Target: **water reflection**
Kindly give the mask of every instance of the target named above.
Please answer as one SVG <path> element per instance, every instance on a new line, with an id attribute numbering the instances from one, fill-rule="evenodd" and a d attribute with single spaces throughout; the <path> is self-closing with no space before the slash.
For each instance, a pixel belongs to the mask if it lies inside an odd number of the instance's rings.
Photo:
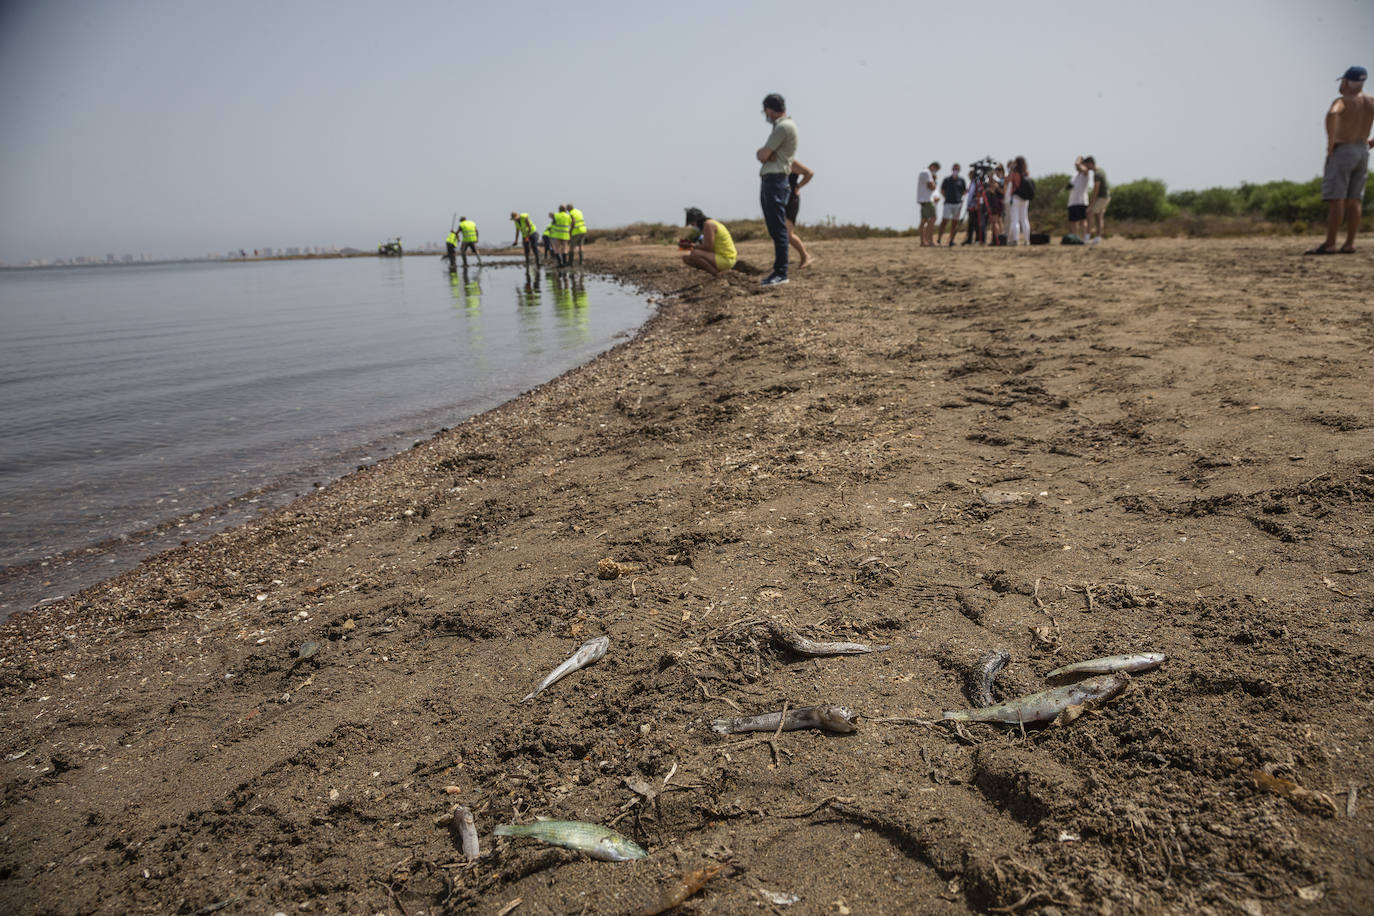
<path id="1" fill-rule="evenodd" d="M 562 327 L 575 329 L 578 333 L 575 339 L 580 340 L 585 338 L 588 325 L 588 298 L 585 282 L 585 276 L 582 272 L 556 271 L 549 275 L 549 283 L 557 315 Z"/>
<path id="2" fill-rule="evenodd" d="M 516 292 L 518 305 L 535 308 L 541 304 L 540 275 L 540 268 L 536 267 L 532 268 L 526 263 L 524 270 L 524 286 L 517 286 Z"/>
<path id="3" fill-rule="evenodd" d="M 481 302 L 480 269 L 471 275 L 465 267 L 460 275 L 456 270 L 449 270 L 450 292 L 456 307 L 461 307 L 466 319 L 467 338 L 470 349 L 480 360 L 484 351 L 484 343 L 480 310 Z"/>
<path id="4" fill-rule="evenodd" d="M 466 307 L 471 314 L 480 312 L 482 290 L 480 284 L 480 271 L 470 276 L 465 267 L 463 274 L 463 296 Z"/>

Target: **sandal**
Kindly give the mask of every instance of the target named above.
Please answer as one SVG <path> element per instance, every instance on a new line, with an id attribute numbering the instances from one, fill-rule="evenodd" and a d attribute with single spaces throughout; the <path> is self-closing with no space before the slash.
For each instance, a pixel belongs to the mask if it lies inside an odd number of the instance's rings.
<path id="1" fill-rule="evenodd" d="M 1303 253 L 1308 256 L 1323 255 L 1331 255 L 1336 253 L 1333 249 L 1327 248 L 1325 244 L 1322 244 L 1310 249 Z"/>
<path id="2" fill-rule="evenodd" d="M 1339 249 L 1337 253 L 1342 254 L 1355 254 L 1357 249 L 1343 247 Z"/>

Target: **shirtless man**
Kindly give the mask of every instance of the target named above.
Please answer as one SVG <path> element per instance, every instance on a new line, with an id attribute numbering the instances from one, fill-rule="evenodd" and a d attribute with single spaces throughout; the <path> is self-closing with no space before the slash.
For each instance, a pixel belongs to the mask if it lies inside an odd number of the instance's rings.
<path id="1" fill-rule="evenodd" d="M 1370 135 L 1374 122 L 1374 99 L 1362 92 L 1368 71 L 1363 67 L 1351 66 L 1341 78 L 1340 95 L 1331 105 L 1326 115 L 1327 152 L 1322 183 L 1322 196 L 1329 206 L 1326 240 L 1307 254 L 1355 253 L 1354 242 L 1362 216 L 1362 198 L 1364 193 L 1370 150 L 1374 145 Z M 1335 248 L 1338 233 L 1343 221 L 1346 226 L 1346 241 L 1340 249 Z"/>

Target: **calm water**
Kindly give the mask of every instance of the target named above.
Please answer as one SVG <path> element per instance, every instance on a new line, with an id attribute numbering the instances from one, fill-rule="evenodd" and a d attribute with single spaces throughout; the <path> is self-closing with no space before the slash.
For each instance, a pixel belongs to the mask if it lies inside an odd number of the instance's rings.
<path id="1" fill-rule="evenodd" d="M 631 291 L 601 277 L 527 272 L 519 263 L 494 264 L 450 277 L 437 257 L 248 263 L 209 263 L 0 271 L 0 616 L 93 583 L 159 550 L 237 522 L 347 471 L 398 450 L 581 364 L 642 324 L 651 307 Z"/>

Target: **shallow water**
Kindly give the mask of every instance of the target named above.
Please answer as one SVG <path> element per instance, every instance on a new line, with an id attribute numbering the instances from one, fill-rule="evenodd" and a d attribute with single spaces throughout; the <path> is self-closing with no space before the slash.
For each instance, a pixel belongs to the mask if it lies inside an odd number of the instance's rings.
<path id="1" fill-rule="evenodd" d="M 437 258 L 197 263 L 0 271 L 0 565 L 0 616 L 90 584 L 156 551 L 212 532 L 461 421 L 579 365 L 637 328 L 651 312 L 644 299 L 612 281 L 578 272 L 535 273 L 507 260 L 450 276 Z"/>

